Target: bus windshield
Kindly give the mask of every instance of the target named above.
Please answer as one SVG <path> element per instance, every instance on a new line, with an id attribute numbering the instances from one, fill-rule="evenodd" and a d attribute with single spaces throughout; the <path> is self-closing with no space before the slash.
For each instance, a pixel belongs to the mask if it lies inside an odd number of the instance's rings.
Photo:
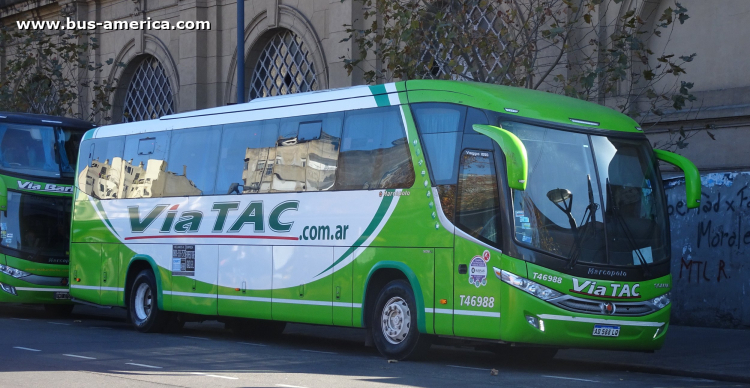
<path id="1" fill-rule="evenodd" d="M 48 257 L 67 257 L 68 249 L 71 212 L 71 198 L 59 196 L 43 196 L 13 191 L 8 191 L 7 211 L 0 212 L 0 246 L 25 253 L 22 257 L 34 256 Z"/>
<path id="2" fill-rule="evenodd" d="M 69 162 L 77 157 L 78 147 L 83 132 L 54 127 L 11 123 L 2 123 L 0 127 L 0 167 L 5 170 L 23 174 L 50 177 L 73 176 L 74 169 Z"/>
<path id="3" fill-rule="evenodd" d="M 666 209 L 652 152 L 647 140 L 634 140 L 570 132 L 513 122 L 501 122 L 502 127 L 516 134 L 526 146 L 529 160 L 528 185 L 525 191 L 513 191 L 515 237 L 519 242 L 567 259 L 570 267 L 578 263 L 614 266 L 643 266 L 669 259 L 667 243 Z"/>

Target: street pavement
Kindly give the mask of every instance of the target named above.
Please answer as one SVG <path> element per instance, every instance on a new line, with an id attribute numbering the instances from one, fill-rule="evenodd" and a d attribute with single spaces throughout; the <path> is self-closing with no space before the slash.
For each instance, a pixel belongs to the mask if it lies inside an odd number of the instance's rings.
<path id="1" fill-rule="evenodd" d="M 245 387 L 303 387 L 402 386 L 428 387 L 467 385 L 489 386 L 560 387 L 600 386 L 625 387 L 739 387 L 750 381 L 750 331 L 671 327 L 664 349 L 653 354 L 583 350 L 564 350 L 552 361 L 534 364 L 514 362 L 498 358 L 493 353 L 466 348 L 434 346 L 425 360 L 393 363 L 381 357 L 374 348 L 364 346 L 364 330 L 293 324 L 278 338 L 243 338 L 232 335 L 219 322 L 189 323 L 181 332 L 169 334 L 141 334 L 132 329 L 120 309 L 102 310 L 79 305 L 68 318 L 49 318 L 37 307 L 2 305 L 0 309 L 0 387 L 74 386 L 79 387 Z"/>

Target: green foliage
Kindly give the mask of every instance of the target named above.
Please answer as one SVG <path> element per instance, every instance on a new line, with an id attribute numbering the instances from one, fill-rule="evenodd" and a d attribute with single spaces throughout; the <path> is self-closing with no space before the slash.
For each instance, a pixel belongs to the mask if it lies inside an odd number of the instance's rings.
<path id="1" fill-rule="evenodd" d="M 361 70 L 366 83 L 379 83 L 399 79 L 442 79 L 467 80 L 544 90 L 600 103 L 616 108 L 639 121 L 655 122 L 667 110 L 681 110 L 696 99 L 690 92 L 693 84 L 680 79 L 686 72 L 684 64 L 692 61 L 696 54 L 682 55 L 667 52 L 655 53 L 648 47 L 669 46 L 669 39 L 675 27 L 684 23 L 688 18 L 687 9 L 677 2 L 657 15 L 646 15 L 633 9 L 617 13 L 624 2 L 617 0 L 362 0 L 364 12 L 363 28 L 346 25 L 349 36 L 342 41 L 354 40 L 355 56 L 342 58 L 347 71 Z"/>
<path id="2" fill-rule="evenodd" d="M 17 30 L 14 25 L 0 27 L 0 44 L 5 54 L 5 63 L 0 81 L 0 110 L 20 112 L 38 113 L 78 118 L 94 122 L 110 121 L 108 114 L 111 109 L 110 98 L 116 87 L 117 80 L 110 81 L 103 76 L 104 64 L 88 60 L 99 46 L 95 38 L 84 31 L 61 31 Z M 105 64 L 112 65 L 114 61 L 110 58 Z"/>

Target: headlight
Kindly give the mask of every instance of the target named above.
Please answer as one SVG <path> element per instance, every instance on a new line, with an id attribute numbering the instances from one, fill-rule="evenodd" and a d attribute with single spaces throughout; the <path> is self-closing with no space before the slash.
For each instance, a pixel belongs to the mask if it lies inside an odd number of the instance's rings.
<path id="1" fill-rule="evenodd" d="M 500 270 L 496 268 L 493 268 L 500 279 L 505 282 L 534 296 L 546 301 L 552 299 L 562 296 L 563 294 L 557 291 L 522 277 L 515 275 L 504 270 Z"/>
<path id="2" fill-rule="evenodd" d="M 671 292 L 669 292 L 665 294 L 654 298 L 649 301 L 652 305 L 658 309 L 662 309 L 663 308 L 669 304 L 671 299 Z"/>
<path id="3" fill-rule="evenodd" d="M 22 278 L 28 276 L 32 275 L 31 274 L 24 271 L 19 270 L 15 268 L 0 264 L 0 272 L 4 273 L 15 278 Z"/>

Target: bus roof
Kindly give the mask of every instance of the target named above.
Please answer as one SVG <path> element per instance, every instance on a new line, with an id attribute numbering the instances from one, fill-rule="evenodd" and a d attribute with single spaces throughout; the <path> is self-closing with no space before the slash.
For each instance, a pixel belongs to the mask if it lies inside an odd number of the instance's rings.
<path id="1" fill-rule="evenodd" d="M 95 125 L 87 121 L 73 118 L 62 117 L 39 114 L 12 112 L 0 112 L 0 122 L 50 126 L 57 126 L 74 129 L 79 129 L 83 131 L 91 129 L 95 127 Z"/>
<path id="2" fill-rule="evenodd" d="M 456 103 L 536 120 L 541 120 L 571 127 L 641 133 L 637 122 L 625 115 L 603 106 L 577 99 L 529 89 L 463 81 L 415 80 L 371 86 L 358 86 L 260 98 L 244 103 L 186 112 L 164 116 L 156 120 L 116 124 L 97 129 L 93 137 L 104 137 L 196 127 L 266 119 L 272 117 L 287 117 L 317 113 L 324 113 L 379 106 L 398 100 L 397 92 L 410 103 L 427 102 L 443 102 Z M 311 104 L 322 104 L 326 108 L 312 108 Z M 281 108 L 282 112 L 270 113 L 275 109 Z"/>
<path id="3" fill-rule="evenodd" d="M 462 104 L 517 116 L 592 129 L 614 130 L 623 132 L 642 133 L 638 123 L 626 115 L 604 106 L 582 100 L 541 91 L 515 87 L 473 82 L 453 81 L 414 80 L 405 82 L 410 103 L 434 101 L 442 101 L 447 93 L 457 94 L 451 98 Z"/>

